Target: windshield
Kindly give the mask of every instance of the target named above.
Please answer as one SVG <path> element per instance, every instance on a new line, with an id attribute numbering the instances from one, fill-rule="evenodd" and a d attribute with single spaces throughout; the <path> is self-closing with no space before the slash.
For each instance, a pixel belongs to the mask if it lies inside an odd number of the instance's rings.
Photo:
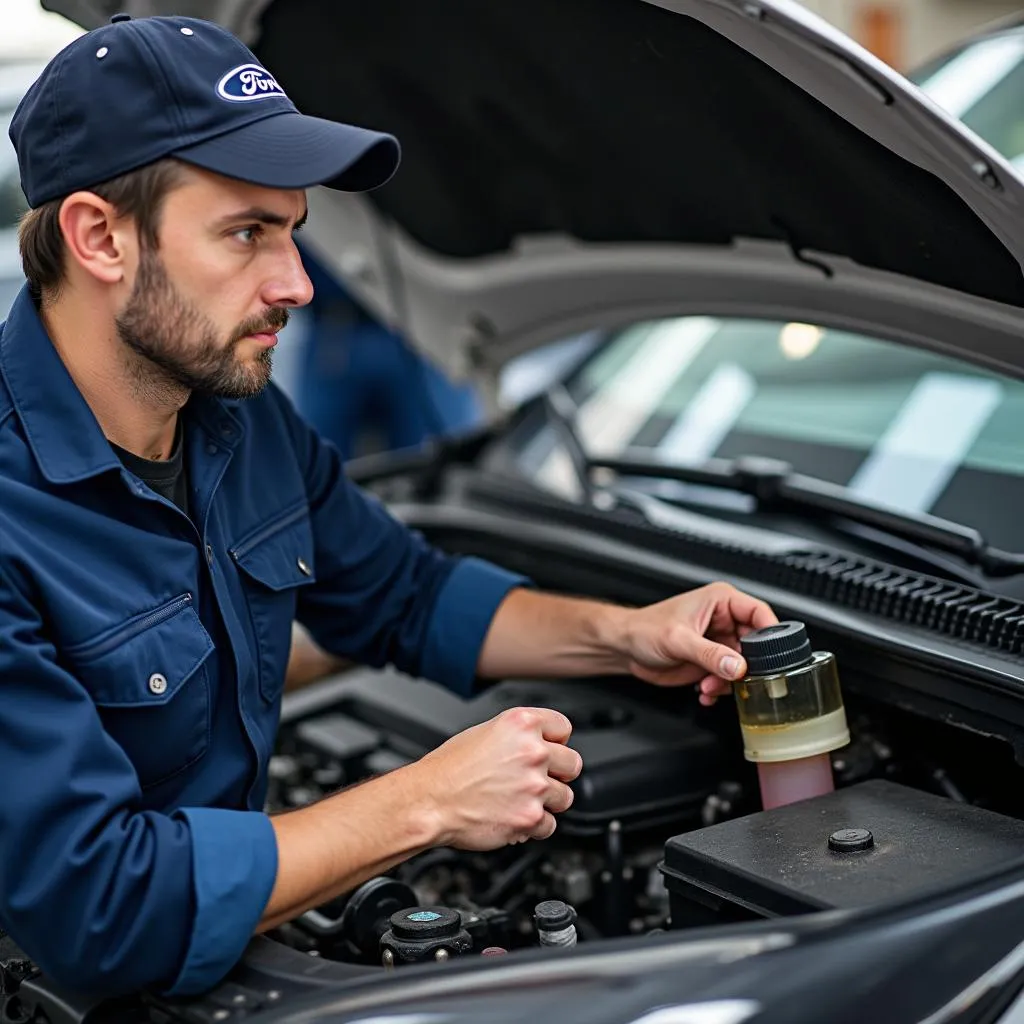
<path id="1" fill-rule="evenodd" d="M 937 103 L 968 126 L 1010 160 L 1020 171 L 1024 172 L 1024 27 L 978 39 L 957 52 L 928 65 L 910 77 Z"/>
<path id="2" fill-rule="evenodd" d="M 993 543 L 1016 550 L 1024 549 L 1024 444 L 1024 384 L 973 368 L 966 363 L 864 336 L 805 324 L 705 317 L 685 317 L 640 323 L 609 335 L 565 382 L 578 407 L 577 430 L 590 454 L 615 455 L 629 449 L 683 464 L 751 454 L 784 460 L 798 471 L 849 487 L 857 495 L 911 512 L 927 512 L 976 527 Z M 519 470 L 542 486 L 567 497 L 579 497 L 572 464 L 539 408 L 526 416 L 510 436 Z"/>

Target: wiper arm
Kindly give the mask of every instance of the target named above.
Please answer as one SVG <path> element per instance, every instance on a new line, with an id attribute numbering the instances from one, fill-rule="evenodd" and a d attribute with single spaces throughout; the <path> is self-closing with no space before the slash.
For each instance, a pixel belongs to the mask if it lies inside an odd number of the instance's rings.
<path id="1" fill-rule="evenodd" d="M 549 422 L 561 441 L 573 468 L 573 472 L 584 498 L 588 504 L 594 504 L 595 490 L 589 471 L 595 467 L 582 442 L 575 425 L 577 406 L 563 385 L 553 385 L 540 395 Z"/>
<path id="2" fill-rule="evenodd" d="M 836 516 L 956 555 L 991 577 L 1010 576 L 1024 571 L 1024 554 L 1005 551 L 990 545 L 978 530 L 943 518 L 900 510 L 863 499 L 843 486 L 792 471 L 790 464 L 778 460 L 749 456 L 731 460 L 711 459 L 698 465 L 672 463 L 628 452 L 612 457 L 588 455 L 574 426 L 575 405 L 563 387 L 557 386 L 542 397 L 549 417 L 566 444 L 578 480 L 587 500 L 593 504 L 592 470 L 603 469 L 624 476 L 664 479 L 727 489 L 754 497 L 760 509 L 770 511 L 813 512 L 828 516 Z"/>

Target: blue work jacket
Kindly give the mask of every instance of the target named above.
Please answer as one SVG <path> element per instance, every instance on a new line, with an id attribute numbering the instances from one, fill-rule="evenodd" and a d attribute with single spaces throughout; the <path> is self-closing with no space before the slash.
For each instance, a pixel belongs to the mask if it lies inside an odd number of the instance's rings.
<path id="1" fill-rule="evenodd" d="M 191 519 L 122 466 L 56 351 L 25 289 L 0 332 L 0 925 L 55 979 L 71 987 L 114 994 L 149 987 L 185 995 L 214 985 L 241 955 L 265 907 L 278 870 L 275 835 L 263 808 L 294 618 L 328 651 L 371 666 L 390 665 L 469 694 L 485 633 L 501 600 L 521 580 L 480 560 L 445 557 L 346 479 L 338 451 L 318 437 L 273 385 L 257 398 L 238 402 L 193 395 L 182 413 Z"/>

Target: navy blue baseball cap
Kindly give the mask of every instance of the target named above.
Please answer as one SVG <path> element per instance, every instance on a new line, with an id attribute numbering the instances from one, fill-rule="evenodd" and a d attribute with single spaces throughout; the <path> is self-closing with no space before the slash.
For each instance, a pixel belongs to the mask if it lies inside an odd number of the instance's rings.
<path id="1" fill-rule="evenodd" d="M 22 187 L 31 208 L 89 187 L 170 156 L 228 177 L 272 188 L 299 189 L 320 185 L 351 192 L 367 191 L 385 183 L 397 169 L 400 153 L 396 138 L 385 134 L 300 113 L 278 83 L 241 41 L 215 23 L 187 17 L 131 17 L 116 14 L 110 23 L 76 38 L 49 63 L 18 106 L 9 131 L 18 156 Z"/>

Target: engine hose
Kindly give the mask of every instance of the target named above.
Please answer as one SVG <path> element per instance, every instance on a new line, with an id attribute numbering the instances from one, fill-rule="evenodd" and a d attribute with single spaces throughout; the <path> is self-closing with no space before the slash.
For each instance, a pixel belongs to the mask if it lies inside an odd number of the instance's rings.
<path id="1" fill-rule="evenodd" d="M 625 864 L 621 825 L 617 819 L 610 823 L 606 835 L 606 850 L 607 864 L 601 880 L 605 883 L 605 926 L 607 935 L 612 936 L 626 934 L 626 916 L 623 872 Z"/>
<path id="2" fill-rule="evenodd" d="M 541 860 L 542 852 L 541 848 L 533 848 L 526 851 L 504 870 L 497 874 L 488 890 L 482 894 L 477 902 L 482 906 L 497 906 L 505 896 L 508 889 L 520 879 L 531 868 Z"/>

